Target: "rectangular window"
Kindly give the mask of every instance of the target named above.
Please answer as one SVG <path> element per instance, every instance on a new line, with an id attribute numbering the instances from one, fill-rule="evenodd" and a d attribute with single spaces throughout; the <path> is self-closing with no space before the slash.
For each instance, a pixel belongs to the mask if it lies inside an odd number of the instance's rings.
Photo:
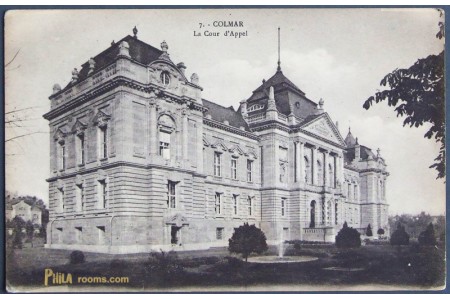
<path id="1" fill-rule="evenodd" d="M 215 152 L 214 153 L 214 176 L 221 176 L 221 153 Z"/>
<path id="2" fill-rule="evenodd" d="M 220 228 L 216 228 L 216 239 L 218 240 L 222 240 L 223 238 L 223 234 L 224 228 L 222 228 L 218 227 Z"/>
<path id="3" fill-rule="evenodd" d="M 56 242 L 58 243 L 62 243 L 63 241 L 63 228 L 59 227 L 57 228 L 56 229 Z"/>
<path id="4" fill-rule="evenodd" d="M 170 181 L 168 181 L 167 188 L 168 192 L 168 196 L 167 203 L 168 208 L 176 208 L 176 182 Z"/>
<path id="5" fill-rule="evenodd" d="M 82 184 L 76 185 L 77 187 L 77 205 L 78 211 L 84 211 L 85 193 L 84 189 L 84 185 Z"/>
<path id="6" fill-rule="evenodd" d="M 105 226 L 97 226 L 98 234 L 98 238 L 99 244 L 105 244 L 106 240 Z"/>
<path id="7" fill-rule="evenodd" d="M 282 198 L 281 203 L 281 216 L 285 216 L 285 212 L 286 198 Z"/>
<path id="8" fill-rule="evenodd" d="M 107 158 L 108 148 L 108 129 L 107 125 L 105 125 L 99 128 L 100 138 L 100 158 L 102 159 Z"/>
<path id="9" fill-rule="evenodd" d="M 171 134 L 163 131 L 160 131 L 159 134 L 160 139 L 159 144 L 159 153 L 164 159 L 169 160 L 171 157 L 170 146 Z"/>
<path id="10" fill-rule="evenodd" d="M 247 200 L 248 211 L 248 215 L 251 216 L 252 216 L 252 198 L 249 196 Z"/>
<path id="11" fill-rule="evenodd" d="M 247 160 L 247 180 L 248 182 L 252 182 L 253 180 L 252 175 L 253 165 L 253 161 L 251 160 Z"/>
<path id="12" fill-rule="evenodd" d="M 100 195 L 101 207 L 104 208 L 108 208 L 108 188 L 106 180 L 101 180 L 100 182 L 99 180 L 100 188 Z"/>
<path id="13" fill-rule="evenodd" d="M 231 161 L 231 178 L 233 179 L 237 179 L 237 160 L 236 158 L 232 158 Z"/>
<path id="14" fill-rule="evenodd" d="M 78 156 L 78 164 L 83 165 L 85 164 L 85 139 L 84 134 L 80 134 L 79 136 L 78 134 L 78 152 L 77 150 Z"/>
<path id="15" fill-rule="evenodd" d="M 59 155 L 59 169 L 61 170 L 65 170 L 66 164 L 66 151 L 65 144 L 63 141 L 62 143 L 58 143 Z"/>
<path id="16" fill-rule="evenodd" d="M 220 193 L 216 193 L 215 196 L 215 213 L 217 214 L 221 214 L 221 195 Z"/>
<path id="17" fill-rule="evenodd" d="M 234 215 L 237 215 L 238 213 L 238 195 L 233 195 L 233 209 Z"/>
<path id="18" fill-rule="evenodd" d="M 60 211 L 59 211 L 60 213 L 64 212 L 65 208 L 65 195 L 64 188 L 60 188 L 58 189 L 59 191 L 59 203 Z"/>
<path id="19" fill-rule="evenodd" d="M 75 238 L 77 243 L 82 243 L 82 227 L 75 227 Z"/>

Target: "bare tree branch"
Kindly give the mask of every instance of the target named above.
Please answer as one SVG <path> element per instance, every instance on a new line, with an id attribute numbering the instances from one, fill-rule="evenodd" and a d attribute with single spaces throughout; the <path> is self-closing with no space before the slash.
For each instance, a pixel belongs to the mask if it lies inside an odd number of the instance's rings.
<path id="1" fill-rule="evenodd" d="M 43 134 L 47 134 L 50 132 L 46 132 L 36 131 L 38 132 L 34 132 L 21 135 L 10 138 L 5 140 L 5 143 L 11 141 L 15 140 L 15 139 L 27 136 L 41 133 Z"/>
<path id="2" fill-rule="evenodd" d="M 19 47 L 19 49 L 15 54 L 13 58 L 7 63 L 5 64 L 5 68 L 9 66 L 15 59 L 19 53 L 21 49 Z"/>

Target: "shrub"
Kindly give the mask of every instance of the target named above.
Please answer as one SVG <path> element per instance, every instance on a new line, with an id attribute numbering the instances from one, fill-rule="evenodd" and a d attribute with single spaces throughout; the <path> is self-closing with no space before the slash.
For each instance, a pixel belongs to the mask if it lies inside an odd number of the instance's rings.
<path id="1" fill-rule="evenodd" d="M 384 235 L 385 233 L 384 229 L 380 228 L 379 228 L 377 232 L 378 235 Z"/>
<path id="2" fill-rule="evenodd" d="M 390 240 L 390 244 L 393 245 L 408 245 L 409 243 L 409 236 L 406 232 L 405 229 L 406 228 L 399 223 L 398 222 L 397 228 L 392 234 Z"/>
<path id="3" fill-rule="evenodd" d="M 161 250 L 158 252 L 151 252 L 148 261 L 148 265 L 146 266 L 146 270 L 154 282 L 162 285 L 177 281 L 184 274 L 184 270 L 183 266 L 179 263 L 178 259 L 178 255 L 173 251 L 165 252 Z"/>
<path id="4" fill-rule="evenodd" d="M 373 236 L 372 229 L 371 230 L 371 226 L 369 223 L 366 229 L 366 236 L 370 236 L 369 237 Z"/>
<path id="5" fill-rule="evenodd" d="M 78 250 L 74 250 L 76 251 L 72 251 L 70 255 L 70 264 L 80 264 L 85 262 L 85 256 L 83 252 Z"/>
<path id="6" fill-rule="evenodd" d="M 425 230 L 421 232 L 418 238 L 419 244 L 424 245 L 436 245 L 436 239 L 435 234 L 434 227 L 432 223 L 430 223 Z"/>
<path id="7" fill-rule="evenodd" d="M 345 222 L 342 229 L 339 231 L 336 237 L 336 246 L 339 248 L 351 248 L 360 247 L 361 245 L 360 233 L 355 229 L 348 227 L 347 222 Z"/>
<path id="8" fill-rule="evenodd" d="M 248 257 L 251 253 L 255 253 L 260 254 L 264 252 L 268 249 L 265 235 L 262 230 L 258 228 L 254 225 L 249 225 L 248 223 L 244 223 L 244 224 L 235 230 L 232 236 L 229 240 L 229 245 L 228 250 L 233 253 L 241 254 L 243 258 L 247 261 Z"/>

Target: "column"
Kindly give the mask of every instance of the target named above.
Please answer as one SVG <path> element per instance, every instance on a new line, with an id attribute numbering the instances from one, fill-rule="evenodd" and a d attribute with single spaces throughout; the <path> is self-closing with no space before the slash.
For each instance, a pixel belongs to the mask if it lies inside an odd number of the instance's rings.
<path id="1" fill-rule="evenodd" d="M 333 156 L 333 170 L 334 178 L 331 180 L 333 180 L 332 185 L 333 188 L 337 187 L 336 186 L 336 182 L 338 178 L 337 176 L 338 176 L 337 159 L 337 158 L 334 154 Z"/>
<path id="2" fill-rule="evenodd" d="M 324 173 L 324 179 L 323 177 L 324 182 L 324 186 L 328 186 L 329 177 L 328 168 L 328 159 L 329 151 L 327 150 L 326 149 L 323 153 L 324 158 L 323 161 L 324 169 L 323 167 Z"/>
<path id="3" fill-rule="evenodd" d="M 305 166 L 304 165 L 304 143 L 300 142 L 298 142 L 297 149 L 297 173 L 297 179 L 299 182 L 303 182 L 305 181 L 304 170 Z"/>
<path id="4" fill-rule="evenodd" d="M 183 159 L 186 160 L 188 159 L 188 134 L 189 130 L 188 125 L 188 108 L 186 107 L 184 107 L 181 112 L 182 114 L 182 118 L 183 128 L 182 132 L 183 150 Z"/>
<path id="5" fill-rule="evenodd" d="M 154 156 L 158 154 L 158 149 L 157 128 L 157 107 L 156 103 L 157 101 L 156 97 L 154 98 L 150 98 L 149 105 L 149 111 L 150 109 L 149 118 L 149 127 L 150 137 L 149 141 L 150 145 L 149 146 L 150 151 L 149 152 L 150 156 Z"/>
<path id="6" fill-rule="evenodd" d="M 317 182 L 317 168 L 316 164 L 317 154 L 317 148 L 316 146 L 312 146 L 312 156 L 311 161 L 312 179 L 312 183 L 314 186 Z"/>

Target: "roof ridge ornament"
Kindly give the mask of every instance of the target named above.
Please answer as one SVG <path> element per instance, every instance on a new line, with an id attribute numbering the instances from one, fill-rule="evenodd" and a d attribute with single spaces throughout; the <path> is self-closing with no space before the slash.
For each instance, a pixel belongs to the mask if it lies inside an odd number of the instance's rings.
<path id="1" fill-rule="evenodd" d="M 274 96 L 274 87 L 272 86 L 270 86 L 269 91 L 269 95 L 267 111 L 276 111 L 276 104 Z"/>
<path id="2" fill-rule="evenodd" d="M 160 45 L 161 49 L 163 52 L 159 57 L 159 59 L 170 61 L 171 61 L 170 57 L 168 53 L 168 49 L 169 49 L 168 45 L 164 39 L 163 41 Z"/>
<path id="3" fill-rule="evenodd" d="M 277 68 L 277 72 L 283 72 L 281 71 L 281 67 L 280 64 L 281 66 L 280 51 L 280 27 L 278 27 L 278 57 Z"/>
<path id="4" fill-rule="evenodd" d="M 136 26 L 134 26 L 133 30 L 134 38 L 138 39 L 137 38 L 137 36 L 138 30 Z"/>

